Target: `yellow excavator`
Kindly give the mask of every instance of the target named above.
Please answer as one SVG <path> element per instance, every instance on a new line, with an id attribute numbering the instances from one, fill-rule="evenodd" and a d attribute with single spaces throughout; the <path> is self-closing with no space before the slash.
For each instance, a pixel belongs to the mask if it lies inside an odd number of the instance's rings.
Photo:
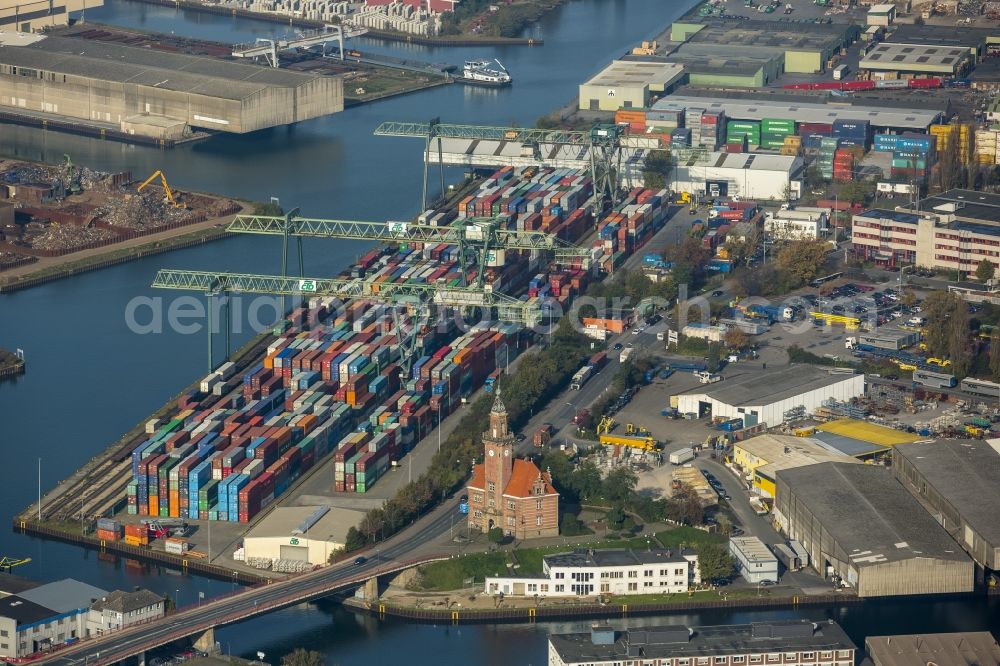
<path id="1" fill-rule="evenodd" d="M 165 200 L 174 208 L 184 208 L 183 204 L 177 201 L 168 183 L 164 173 L 160 170 L 156 170 L 151 176 L 138 186 L 137 192 L 141 192 L 146 187 L 158 178 L 165 193 Z"/>
<path id="2" fill-rule="evenodd" d="M 612 418 L 608 416 L 602 416 L 601 420 L 598 425 L 596 431 L 598 435 L 605 434 L 609 434 L 616 424 Z"/>

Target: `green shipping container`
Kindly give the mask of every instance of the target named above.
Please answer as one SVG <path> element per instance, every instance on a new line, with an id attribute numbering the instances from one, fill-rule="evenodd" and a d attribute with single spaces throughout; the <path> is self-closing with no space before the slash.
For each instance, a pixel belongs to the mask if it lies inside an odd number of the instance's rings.
<path id="1" fill-rule="evenodd" d="M 751 121 L 729 121 L 727 124 L 727 129 L 735 128 L 742 129 L 755 129 L 759 130 L 761 126 L 761 122 Z"/>
<path id="2" fill-rule="evenodd" d="M 766 131 L 782 131 L 788 133 L 794 133 L 795 129 L 795 121 L 791 119 L 776 119 L 764 118 L 761 123 L 762 128 Z"/>
<path id="3" fill-rule="evenodd" d="M 926 169 L 926 160 L 915 160 L 897 159 L 893 159 L 891 165 L 893 167 L 899 168 L 922 169 Z"/>

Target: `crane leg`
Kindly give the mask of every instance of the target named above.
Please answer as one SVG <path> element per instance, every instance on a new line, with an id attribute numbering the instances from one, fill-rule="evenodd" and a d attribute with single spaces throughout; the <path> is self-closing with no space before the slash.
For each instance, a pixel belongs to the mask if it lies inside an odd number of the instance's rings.
<path id="1" fill-rule="evenodd" d="M 208 293 L 206 296 L 207 304 L 207 340 L 208 362 L 208 371 L 211 372 L 214 370 L 212 325 L 212 309 L 213 305 L 212 294 Z"/>

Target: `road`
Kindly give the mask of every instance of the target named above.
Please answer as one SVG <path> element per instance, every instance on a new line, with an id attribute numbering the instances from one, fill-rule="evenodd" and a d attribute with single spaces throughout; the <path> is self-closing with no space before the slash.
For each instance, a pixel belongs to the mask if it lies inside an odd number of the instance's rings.
<path id="1" fill-rule="evenodd" d="M 119 661 L 178 639 L 199 634 L 210 628 L 232 623 L 307 601 L 318 599 L 355 586 L 377 574 L 394 572 L 421 562 L 442 557 L 433 550 L 433 542 L 452 528 L 454 515 L 458 510 L 458 501 L 453 497 L 405 530 L 365 553 L 368 559 L 362 564 L 354 564 L 353 558 L 342 564 L 307 573 L 204 603 L 199 607 L 184 609 L 159 621 L 133 627 L 98 638 L 86 640 L 32 662 L 65 666 L 96 666 Z"/>

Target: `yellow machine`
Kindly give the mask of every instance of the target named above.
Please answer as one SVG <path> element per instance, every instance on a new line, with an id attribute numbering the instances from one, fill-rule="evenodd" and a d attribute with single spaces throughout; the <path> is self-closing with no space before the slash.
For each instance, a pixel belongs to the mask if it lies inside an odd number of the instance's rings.
<path id="1" fill-rule="evenodd" d="M 17 559 L 4 556 L 5 557 L 0 558 L 0 571 L 9 573 L 13 567 L 29 563 L 33 560 L 30 558 Z"/>
<path id="2" fill-rule="evenodd" d="M 611 435 L 606 434 L 600 436 L 599 440 L 602 445 L 617 446 L 624 446 L 645 451 L 658 451 L 660 448 L 660 443 L 651 436 L 633 436 Z"/>
<path id="3" fill-rule="evenodd" d="M 141 184 L 137 187 L 137 192 L 140 192 L 159 177 L 160 182 L 165 194 L 165 198 L 173 208 L 182 208 L 185 206 L 176 200 L 167 182 L 165 175 L 161 170 L 157 170 Z"/>
<path id="4" fill-rule="evenodd" d="M 607 434 L 615 427 L 616 423 L 610 416 L 603 416 L 598 424 L 596 431 L 598 435 Z"/>
<path id="5" fill-rule="evenodd" d="M 940 367 L 946 367 L 951 365 L 951 361 L 948 359 L 941 359 L 932 357 L 927 359 L 927 363 L 937 365 Z"/>
<path id="6" fill-rule="evenodd" d="M 675 198 L 675 204 L 689 204 L 693 203 L 693 198 L 689 192 L 678 192 Z"/>

